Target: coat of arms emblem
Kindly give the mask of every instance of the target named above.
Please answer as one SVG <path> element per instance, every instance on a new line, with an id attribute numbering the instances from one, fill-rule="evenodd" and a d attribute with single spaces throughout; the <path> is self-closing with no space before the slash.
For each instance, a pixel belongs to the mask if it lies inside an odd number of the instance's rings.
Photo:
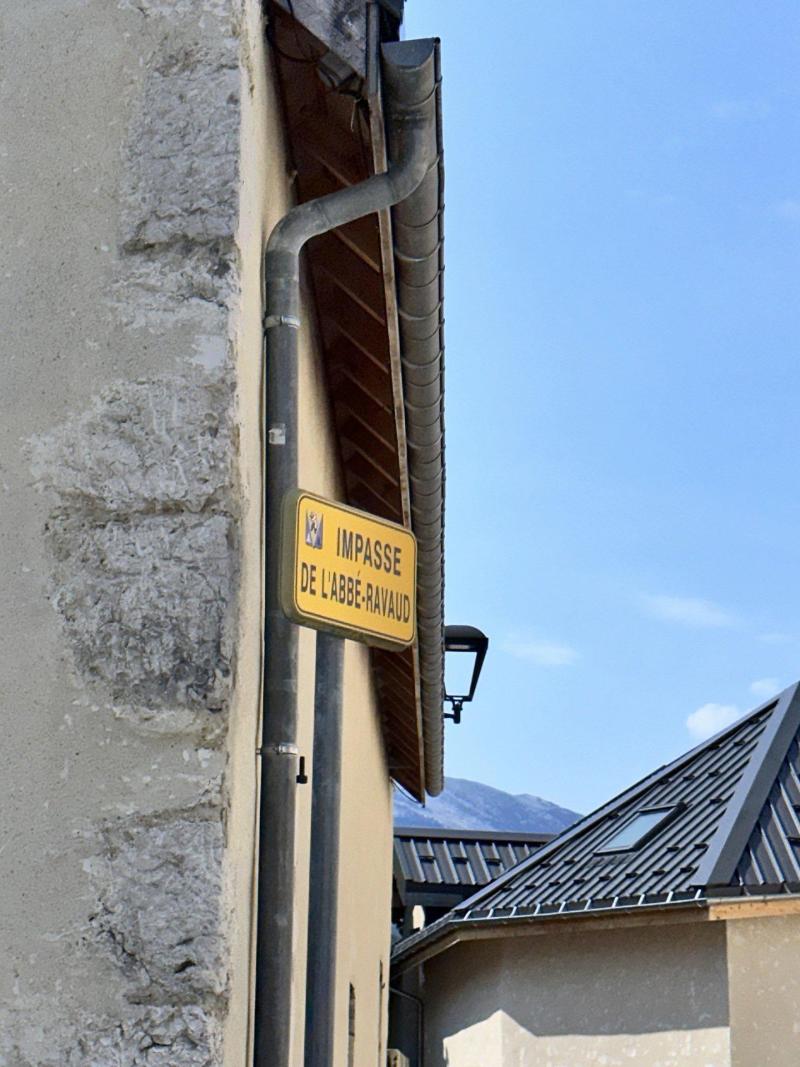
<path id="1" fill-rule="evenodd" d="M 316 549 L 322 549 L 323 527 L 323 517 L 320 513 L 306 509 L 305 518 L 305 543 L 310 547 Z"/>

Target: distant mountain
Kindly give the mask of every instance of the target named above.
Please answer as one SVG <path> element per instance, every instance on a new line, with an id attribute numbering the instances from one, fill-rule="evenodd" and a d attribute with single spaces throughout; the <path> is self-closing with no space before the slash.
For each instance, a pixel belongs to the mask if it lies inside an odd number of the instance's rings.
<path id="1" fill-rule="evenodd" d="M 396 790 L 394 800 L 394 822 L 396 826 L 424 826 L 435 828 L 557 833 L 580 818 L 577 813 L 535 796 L 527 794 L 513 795 L 481 783 L 464 779 L 447 777 L 442 795 L 428 800 L 424 808 Z"/>

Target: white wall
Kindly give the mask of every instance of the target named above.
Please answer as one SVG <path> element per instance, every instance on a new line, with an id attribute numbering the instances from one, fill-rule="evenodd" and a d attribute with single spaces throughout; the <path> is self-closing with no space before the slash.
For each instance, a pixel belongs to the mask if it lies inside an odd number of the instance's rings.
<path id="1" fill-rule="evenodd" d="M 730 920 L 726 924 L 727 932 L 733 1067 L 795 1067 L 800 1061 L 800 970 L 797 965 L 800 954 L 800 916 L 778 917 Z"/>
<path id="2" fill-rule="evenodd" d="M 426 1067 L 582 1067 L 596 1064 L 605 1067 L 629 1067 L 632 1062 L 651 1067 L 730 1067 L 724 931 L 709 923 L 684 926 L 654 926 L 625 930 L 555 929 L 547 934 L 462 943 L 425 964 Z"/>

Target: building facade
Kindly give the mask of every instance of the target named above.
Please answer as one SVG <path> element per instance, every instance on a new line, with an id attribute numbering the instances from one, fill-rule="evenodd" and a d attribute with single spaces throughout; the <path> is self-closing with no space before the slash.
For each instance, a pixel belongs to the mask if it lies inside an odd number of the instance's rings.
<path id="1" fill-rule="evenodd" d="M 794 962 L 800 941 L 800 689 L 796 684 L 708 741 L 651 774 L 537 850 L 435 922 L 395 946 L 393 981 L 418 998 L 424 1027 L 400 1037 L 414 1067 L 498 1067 L 511 1062 L 529 1067 L 574 1067 L 592 1064 L 620 1067 L 636 1060 L 654 1067 L 789 1067 L 800 1059 L 797 1013 L 798 981 Z"/>
<path id="2" fill-rule="evenodd" d="M 264 384 L 265 245 L 291 205 L 348 187 L 386 169 L 397 133 L 383 109 L 392 92 L 380 51 L 398 39 L 402 4 L 338 2 L 266 4 L 253 0 L 5 0 L 0 7 L 0 60 L 3 70 L 3 252 L 2 527 L 0 659 L 4 745 L 0 994 L 0 1062 L 4 1067 L 244 1065 L 252 1061 L 255 971 L 258 965 L 258 821 L 264 673 Z M 392 780 L 420 798 L 441 788 L 442 409 L 440 132 L 437 47 L 428 41 L 413 60 L 431 80 L 430 167 L 417 197 L 315 239 L 304 255 L 297 366 L 299 486 L 397 522 L 421 534 L 418 639 L 406 652 L 390 653 L 348 641 L 345 649 L 335 1059 L 342 1067 L 380 1063 L 386 1055 L 392 852 Z M 313 735 L 315 634 L 302 629 L 297 656 L 296 802 L 290 1015 L 276 1024 L 290 1035 L 290 1063 L 302 1064 Z"/>

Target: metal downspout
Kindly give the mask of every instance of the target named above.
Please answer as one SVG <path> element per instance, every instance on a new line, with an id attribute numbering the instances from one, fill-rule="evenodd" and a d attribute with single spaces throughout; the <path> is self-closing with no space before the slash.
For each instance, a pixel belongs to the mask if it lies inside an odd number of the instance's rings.
<path id="1" fill-rule="evenodd" d="M 382 47 L 387 123 L 394 139 L 389 170 L 360 184 L 295 207 L 275 227 L 268 241 L 265 259 L 266 306 L 265 329 L 265 608 L 257 913 L 254 1025 L 254 1063 L 259 1067 L 290 1067 L 293 918 L 295 887 L 295 797 L 297 766 L 297 629 L 281 612 L 278 593 L 282 502 L 287 492 L 298 487 L 297 355 L 300 318 L 299 255 L 308 239 L 402 201 L 418 187 L 436 161 L 435 94 L 428 91 L 434 62 L 435 42 L 425 40 L 396 43 Z"/>
<path id="2" fill-rule="evenodd" d="M 395 986 L 389 986 L 390 995 L 408 1000 L 414 1004 L 416 1010 L 415 1059 L 411 1062 L 411 1067 L 423 1067 L 424 1043 L 424 1002 L 420 997 L 400 989 Z"/>
<path id="3" fill-rule="evenodd" d="M 339 857 L 341 794 L 341 754 L 343 719 L 343 689 L 345 640 L 320 631 L 316 636 L 315 709 L 312 772 L 312 817 L 309 889 L 304 1058 L 305 1067 L 325 1067 L 333 1064 L 336 1030 L 335 1007 L 338 915 Z"/>

